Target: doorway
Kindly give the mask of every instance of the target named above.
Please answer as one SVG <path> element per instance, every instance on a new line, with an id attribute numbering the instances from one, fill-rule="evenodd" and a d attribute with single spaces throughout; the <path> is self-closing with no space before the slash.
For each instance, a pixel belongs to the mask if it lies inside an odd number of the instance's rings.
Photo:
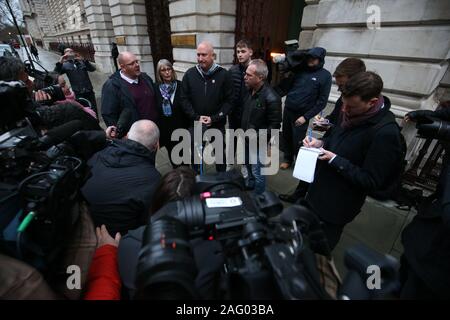
<path id="1" fill-rule="evenodd" d="M 272 63 L 271 53 L 285 53 L 285 47 L 284 41 L 294 39 L 298 40 L 301 29 L 301 21 L 304 8 L 306 4 L 304 0 L 237 0 L 236 22 L 235 37 L 236 42 L 244 38 L 248 40 L 252 43 L 254 53 L 253 58 L 260 58 L 267 62 L 269 70 L 269 76 L 268 81 L 277 80 L 278 76 L 277 72 Z M 237 63 L 236 55 L 233 62 Z"/>
<path id="2" fill-rule="evenodd" d="M 173 57 L 171 39 L 170 17 L 169 10 L 169 0 L 153 0 L 151 1 L 145 1 L 147 19 L 148 33 L 149 35 L 155 73 L 157 64 L 160 59 L 166 59 L 173 63 Z"/>

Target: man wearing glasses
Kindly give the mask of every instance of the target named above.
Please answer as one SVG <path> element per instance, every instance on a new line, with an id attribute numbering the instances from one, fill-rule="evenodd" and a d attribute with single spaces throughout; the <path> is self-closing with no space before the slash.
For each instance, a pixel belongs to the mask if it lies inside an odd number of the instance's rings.
<path id="1" fill-rule="evenodd" d="M 139 61 L 135 55 L 129 52 L 123 52 L 119 54 L 118 61 L 121 70 L 114 73 L 104 84 L 102 90 L 102 104 L 101 109 L 103 118 L 107 126 L 119 127 L 125 134 L 136 120 L 150 120 L 157 123 L 158 118 L 158 114 L 155 100 L 155 96 L 153 80 L 145 73 L 141 72 Z"/>

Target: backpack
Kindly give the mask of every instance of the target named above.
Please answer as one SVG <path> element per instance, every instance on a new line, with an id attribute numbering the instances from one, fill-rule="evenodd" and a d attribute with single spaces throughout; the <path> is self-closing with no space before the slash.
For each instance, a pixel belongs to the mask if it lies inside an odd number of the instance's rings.
<path id="1" fill-rule="evenodd" d="M 388 180 L 383 187 L 378 190 L 370 192 L 368 195 L 373 198 L 377 200 L 383 201 L 390 200 L 395 200 L 400 192 L 401 188 L 402 180 L 407 164 L 406 158 L 407 150 L 407 146 L 406 141 L 402 133 L 400 127 L 395 120 L 395 116 L 392 112 L 388 112 L 379 123 L 372 127 L 368 136 L 371 139 L 368 141 L 372 141 L 375 136 L 376 132 L 383 127 L 393 122 L 396 126 L 399 131 L 400 143 L 401 160 L 397 165 L 397 167 L 392 176 L 390 176 Z"/>

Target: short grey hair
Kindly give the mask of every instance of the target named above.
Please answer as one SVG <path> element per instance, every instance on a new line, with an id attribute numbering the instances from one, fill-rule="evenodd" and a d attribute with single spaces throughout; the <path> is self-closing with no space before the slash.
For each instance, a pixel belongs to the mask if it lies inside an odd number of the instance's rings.
<path id="1" fill-rule="evenodd" d="M 129 140 L 135 141 L 143 145 L 151 151 L 156 151 L 158 145 L 160 134 L 159 130 L 156 124 L 149 120 L 139 120 L 134 123 L 131 127 L 127 136 Z"/>
<path id="2" fill-rule="evenodd" d="M 166 59 L 162 59 L 158 61 L 157 65 L 156 72 L 155 76 L 158 83 L 163 83 L 160 73 L 161 68 L 165 66 L 166 67 L 168 67 L 172 69 L 172 79 L 170 80 L 174 81 L 177 80 L 177 76 L 175 71 L 174 71 L 172 63 Z"/>
<path id="3" fill-rule="evenodd" d="M 254 65 L 255 67 L 255 73 L 257 76 L 262 77 L 263 80 L 266 80 L 268 76 L 268 68 L 266 63 L 261 59 L 254 59 L 249 62 L 249 65 Z"/>

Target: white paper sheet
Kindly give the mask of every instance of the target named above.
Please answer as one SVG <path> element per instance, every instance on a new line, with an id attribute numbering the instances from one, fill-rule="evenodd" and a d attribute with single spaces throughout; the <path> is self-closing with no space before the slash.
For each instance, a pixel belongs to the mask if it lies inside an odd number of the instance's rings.
<path id="1" fill-rule="evenodd" d="M 300 180 L 310 183 L 314 181 L 314 177 L 317 160 L 321 152 L 319 148 L 311 148 L 301 147 L 297 156 L 297 157 L 293 173 L 294 177 Z"/>

